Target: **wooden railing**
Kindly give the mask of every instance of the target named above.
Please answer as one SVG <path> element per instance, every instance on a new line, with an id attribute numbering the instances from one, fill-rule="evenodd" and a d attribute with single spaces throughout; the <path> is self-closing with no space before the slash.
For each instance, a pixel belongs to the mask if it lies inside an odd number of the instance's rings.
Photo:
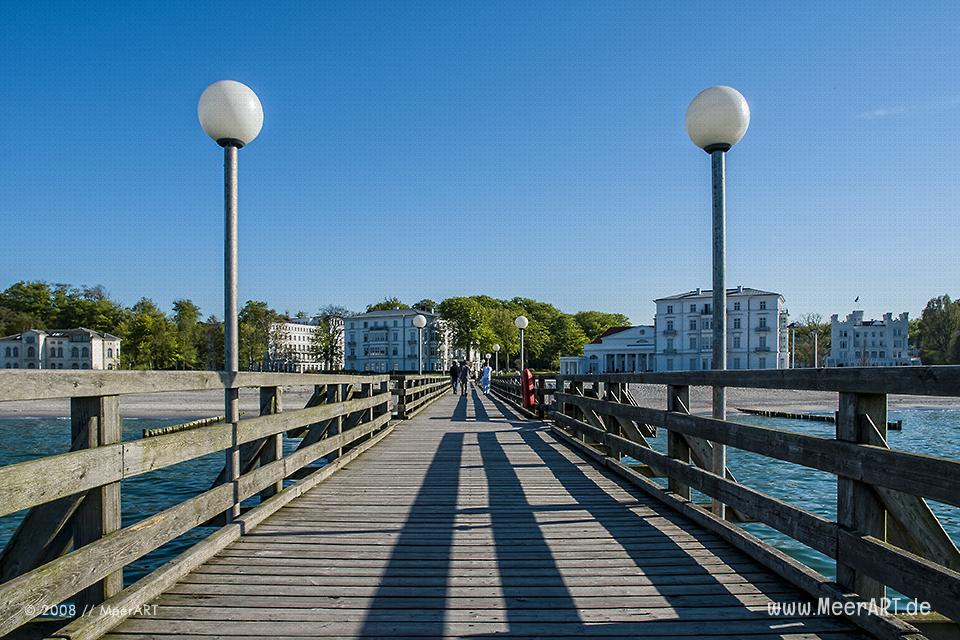
<path id="1" fill-rule="evenodd" d="M 749 535 L 690 501 L 692 488 L 836 560 L 836 585 L 782 554 L 763 551 L 758 558 L 812 593 L 842 600 L 850 591 L 878 602 L 885 596 L 885 584 L 918 601 L 930 603 L 938 613 L 960 622 L 960 552 L 923 498 L 960 507 L 960 460 L 890 449 L 886 443 L 887 394 L 960 396 L 960 367 L 899 367 L 893 368 L 702 372 L 561 376 L 551 376 L 557 386 L 550 411 L 559 434 L 652 493 L 697 519 L 745 550 L 757 550 L 757 544 L 742 542 Z M 838 415 L 835 439 L 690 415 L 690 386 L 710 386 L 829 391 L 837 393 Z M 723 475 L 711 471 L 712 447 L 723 445 L 836 475 L 836 522 L 742 484 L 727 469 Z M 667 385 L 663 408 L 638 407 L 626 391 L 628 384 Z M 659 426 L 667 431 L 667 454 L 654 450 L 648 440 Z M 620 461 L 625 454 L 646 466 L 638 472 Z M 859 613 L 853 617 L 875 632 L 877 621 Z M 667 490 L 650 480 L 647 476 L 667 477 Z"/>
<path id="2" fill-rule="evenodd" d="M 0 557 L 0 637 L 72 596 L 76 613 L 90 611 L 60 631 L 61 637 L 94 638 L 122 620 L 114 611 L 132 610 L 150 599 L 285 504 L 324 479 L 382 439 L 391 429 L 389 376 L 244 373 L 228 376 L 211 372 L 0 372 L 0 401 L 70 398 L 72 451 L 0 467 L 0 516 L 29 510 Z M 209 390 L 228 388 L 259 388 L 260 415 L 229 424 L 204 425 L 137 440 L 122 441 L 120 395 Z M 224 469 L 210 489 L 127 527 L 121 527 L 120 481 L 217 452 L 226 452 Z M 199 525 L 223 520 L 225 525 L 180 556 L 124 589 L 123 567 Z M 283 387 L 311 386 L 314 390 L 305 408 L 282 412 Z M 226 517 L 242 500 L 259 495 L 259 504 L 226 524 Z M 302 438 L 296 451 L 284 456 L 283 435 Z M 322 456 L 332 461 L 321 467 L 307 467 Z M 89 608 L 105 601 L 114 609 Z"/>
<path id="3" fill-rule="evenodd" d="M 410 419 L 440 397 L 451 388 L 451 381 L 449 376 L 445 374 L 392 374 L 390 378 L 394 381 L 393 392 L 397 396 L 396 405 L 396 417 L 400 419 Z"/>
<path id="4" fill-rule="evenodd" d="M 554 392 L 554 380 L 552 376 L 535 374 L 535 406 L 531 408 L 523 407 L 520 378 L 519 374 L 505 374 L 491 377 L 491 390 L 496 394 L 509 402 L 514 406 L 524 412 L 542 419 L 546 417 L 546 410 L 550 402 L 549 398 Z"/>

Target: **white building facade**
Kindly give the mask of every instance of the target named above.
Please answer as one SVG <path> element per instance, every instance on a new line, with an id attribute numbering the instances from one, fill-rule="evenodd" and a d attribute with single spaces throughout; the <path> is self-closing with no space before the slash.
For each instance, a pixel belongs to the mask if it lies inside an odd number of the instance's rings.
<path id="1" fill-rule="evenodd" d="M 311 318 L 289 318 L 283 322 L 271 324 L 268 352 L 264 364 L 264 369 L 302 373 L 311 371 L 338 370 L 343 369 L 344 339 L 344 319 L 334 316 L 329 317 L 315 316 Z M 329 350 L 333 357 L 328 359 L 313 353 L 314 341 L 317 331 L 329 331 L 332 340 L 339 343 L 336 348 Z M 324 320 L 330 320 L 328 325 Z"/>
<path id="2" fill-rule="evenodd" d="M 885 313 L 882 320 L 864 320 L 864 312 L 856 309 L 841 322 L 837 314 L 831 315 L 831 350 L 825 365 L 831 367 L 900 366 L 920 365 L 919 359 L 911 357 L 909 347 L 909 313 L 903 312 L 894 320 L 892 313 Z"/>
<path id="3" fill-rule="evenodd" d="M 784 298 L 781 294 L 741 286 L 727 291 L 727 369 L 765 369 L 788 368 L 787 324 L 788 313 L 784 308 Z M 707 370 L 712 368 L 712 290 L 696 290 L 655 300 L 657 310 L 655 319 L 656 335 L 656 357 L 655 367 L 656 371 L 687 370 Z"/>
<path id="4" fill-rule="evenodd" d="M 120 338 L 107 333 L 99 332 L 83 328 L 70 329 L 40 330 L 32 329 L 13 335 L 0 338 L 0 369 L 39 369 L 106 370 L 119 368 L 120 356 Z"/>
<path id="5" fill-rule="evenodd" d="M 656 332 L 654 326 L 632 326 L 630 327 L 615 327 L 607 330 L 603 334 L 584 346 L 582 356 L 564 356 L 560 358 L 560 374 L 576 375 L 581 374 L 627 373 L 654 371 L 656 366 L 655 352 L 656 348 Z"/>
<path id="6" fill-rule="evenodd" d="M 449 328 L 439 314 L 415 309 L 394 309 L 374 311 L 345 318 L 345 368 L 349 370 L 379 372 L 418 371 L 418 329 L 412 323 L 416 315 L 423 315 L 427 322 L 422 331 L 422 354 L 424 371 L 445 371 L 450 365 L 451 352 Z"/>

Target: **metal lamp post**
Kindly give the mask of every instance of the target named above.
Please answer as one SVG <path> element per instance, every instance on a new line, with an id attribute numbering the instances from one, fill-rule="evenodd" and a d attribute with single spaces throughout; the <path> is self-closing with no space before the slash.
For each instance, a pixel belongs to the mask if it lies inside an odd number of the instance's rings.
<path id="1" fill-rule="evenodd" d="M 528 324 L 528 319 L 522 315 L 515 318 L 515 326 L 518 328 L 520 336 L 520 370 L 523 371 L 525 363 L 524 356 L 524 331 Z"/>
<path id="2" fill-rule="evenodd" d="M 423 329 L 426 325 L 426 319 L 423 315 L 419 314 L 413 318 L 413 324 L 418 330 L 418 365 L 419 373 L 421 376 L 423 372 L 422 359 L 422 333 Z"/>
<path id="3" fill-rule="evenodd" d="M 795 368 L 796 364 L 795 349 L 796 333 L 796 329 L 801 326 L 798 322 L 793 322 L 788 325 L 790 332 L 790 357 L 789 368 Z"/>
<path id="4" fill-rule="evenodd" d="M 711 156 L 712 174 L 713 262 L 713 325 L 712 370 L 725 370 L 727 350 L 726 340 L 725 221 L 725 153 L 741 139 L 748 128 L 750 116 L 749 107 L 744 97 L 732 87 L 716 86 L 707 89 L 698 94 L 689 105 L 686 115 L 686 127 L 691 140 Z M 725 388 L 716 384 L 713 388 L 713 418 L 726 419 Z M 725 473 L 725 447 L 714 442 L 713 472 L 723 477 Z M 724 504 L 714 499 L 713 504 L 714 513 L 720 518 L 724 518 Z"/>
<path id="5" fill-rule="evenodd" d="M 500 344 L 493 344 L 492 348 L 494 352 L 495 362 L 495 371 L 499 371 L 498 361 L 498 357 L 500 348 Z"/>
<path id="6" fill-rule="evenodd" d="M 239 368 L 238 361 L 237 257 L 238 253 L 238 150 L 256 138 L 262 128 L 263 114 L 261 103 L 255 93 L 244 84 L 230 80 L 222 80 L 209 85 L 199 98 L 198 115 L 203 130 L 224 149 L 225 203 L 225 265 L 224 298 L 225 355 L 224 370 L 226 377 L 225 400 L 225 415 L 234 432 L 234 446 L 227 450 L 227 465 L 231 482 L 235 483 L 239 477 L 239 449 L 236 445 L 236 431 L 239 420 L 239 392 L 235 379 Z M 239 500 L 235 499 L 227 519 L 239 517 Z"/>
<path id="7" fill-rule="evenodd" d="M 813 367 L 817 369 L 819 365 L 818 354 L 818 332 L 815 328 L 812 333 L 813 333 Z"/>

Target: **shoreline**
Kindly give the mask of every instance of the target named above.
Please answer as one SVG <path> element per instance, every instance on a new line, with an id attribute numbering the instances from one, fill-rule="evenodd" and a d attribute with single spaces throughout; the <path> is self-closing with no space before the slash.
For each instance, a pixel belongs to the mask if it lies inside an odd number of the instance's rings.
<path id="1" fill-rule="evenodd" d="M 223 415 L 223 396 L 221 391 L 195 391 L 122 396 L 120 401 L 122 417 L 145 419 L 181 419 L 185 421 Z M 833 412 L 837 407 L 838 393 L 832 392 L 727 388 L 728 415 L 745 415 L 736 411 L 736 407 L 800 413 Z M 70 413 L 70 399 L 0 402 L 0 418 L 25 418 L 68 417 Z M 960 397 L 889 395 L 887 408 L 892 411 L 903 409 L 920 410 L 960 410 Z M 631 393 L 640 405 L 655 408 L 665 407 L 666 389 L 663 385 L 630 385 Z M 284 391 L 282 403 L 284 409 L 290 411 L 303 408 L 313 393 L 312 388 L 294 387 Z M 691 412 L 698 415 L 709 414 L 712 400 L 710 387 L 691 387 Z M 259 415 L 259 397 L 257 389 L 240 389 L 240 410 L 251 416 Z"/>

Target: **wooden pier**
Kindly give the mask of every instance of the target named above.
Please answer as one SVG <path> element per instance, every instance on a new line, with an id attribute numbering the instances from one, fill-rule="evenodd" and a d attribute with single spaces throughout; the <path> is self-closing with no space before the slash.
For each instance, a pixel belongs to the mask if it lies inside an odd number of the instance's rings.
<path id="1" fill-rule="evenodd" d="M 0 372 L 0 401 L 72 397 L 73 452 L 0 467 L 0 515 L 29 510 L 0 559 L 0 634 L 26 629 L 42 608 L 70 600 L 88 612 L 46 635 L 67 638 L 397 637 L 628 637 L 923 638 L 922 631 L 892 614 L 853 606 L 882 594 L 883 584 L 930 604 L 946 619 L 960 620 L 960 554 L 922 498 L 960 506 L 960 462 L 885 448 L 886 393 L 960 394 L 960 367 L 928 367 L 865 371 L 694 372 L 612 376 L 542 377 L 538 380 L 539 414 L 515 407 L 517 383 L 511 377 L 495 380 L 495 396 L 454 396 L 439 377 L 241 373 L 231 380 L 214 373 L 148 372 Z M 697 384 L 836 390 L 840 412 L 837 440 L 690 416 L 688 386 Z M 119 436 L 119 394 L 221 389 L 227 386 L 260 389 L 261 416 L 123 442 Z M 710 471 L 710 447 L 728 445 L 838 475 L 838 517 L 833 521 L 744 486 L 728 470 Z M 221 450 L 238 467 L 205 492 L 133 525 L 121 527 L 118 496 L 122 479 Z M 196 526 L 211 521 L 253 496 L 253 505 L 186 552 L 124 589 L 122 567 Z M 739 528 L 736 515 L 765 523 L 838 561 L 837 581 L 825 578 Z M 663 408 L 638 407 L 628 393 L 628 384 L 666 384 Z M 306 408 L 284 411 L 282 388 L 313 386 Z M 724 520 L 692 501 L 691 488 L 728 505 Z M 626 453 L 669 482 L 669 488 L 622 463 Z M 657 453 L 646 441 L 659 429 L 667 430 L 668 454 Z M 817 613 L 815 598 L 828 598 L 849 613 Z M 812 612 L 775 613 L 777 608 L 814 601 Z M 283 440 L 300 437 L 296 452 L 284 456 Z"/>

